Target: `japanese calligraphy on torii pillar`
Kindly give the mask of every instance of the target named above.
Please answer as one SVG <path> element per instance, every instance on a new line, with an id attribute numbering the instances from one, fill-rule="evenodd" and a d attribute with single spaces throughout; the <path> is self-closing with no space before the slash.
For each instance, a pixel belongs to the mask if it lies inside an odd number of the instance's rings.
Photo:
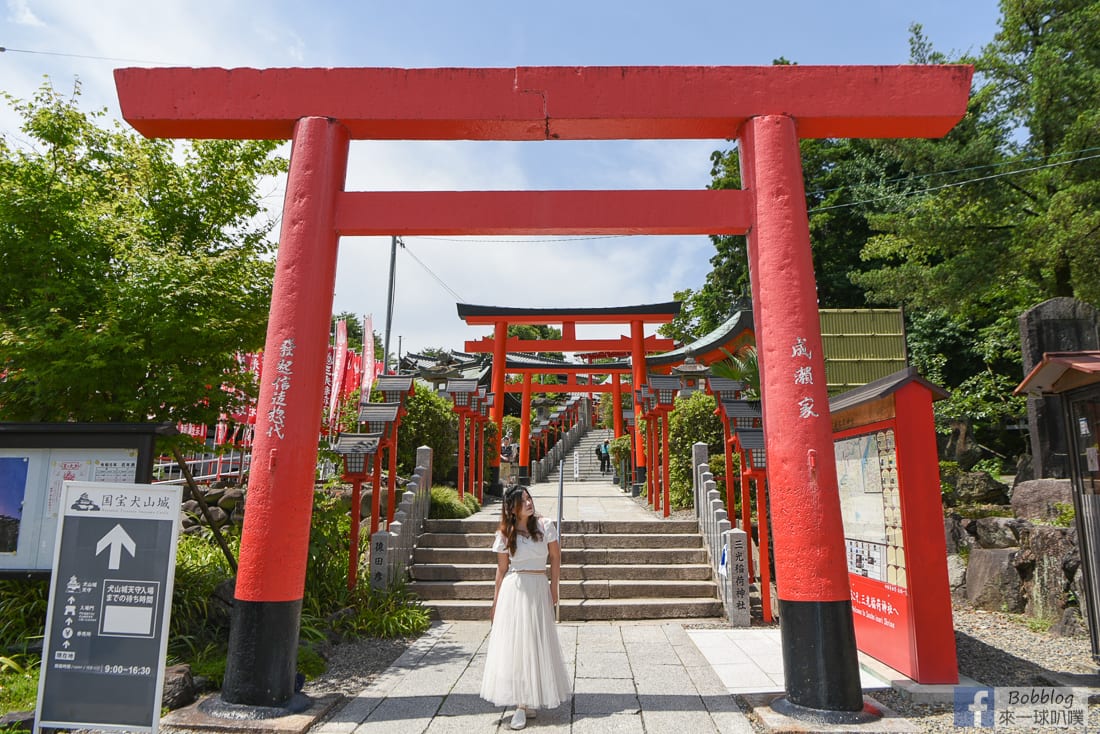
<path id="1" fill-rule="evenodd" d="M 797 337 L 792 347 L 792 359 L 796 360 L 793 381 L 795 385 L 810 386 L 814 385 L 813 367 L 809 363 L 814 355 L 807 345 L 807 340 L 803 337 Z M 814 409 L 815 402 L 813 396 L 805 395 L 799 401 L 799 417 L 803 419 L 820 416 Z"/>

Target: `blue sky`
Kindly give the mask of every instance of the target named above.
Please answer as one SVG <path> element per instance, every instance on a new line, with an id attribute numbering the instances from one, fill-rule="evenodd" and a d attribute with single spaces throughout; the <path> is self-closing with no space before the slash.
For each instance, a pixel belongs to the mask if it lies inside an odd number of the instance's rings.
<path id="1" fill-rule="evenodd" d="M 0 90 L 27 98 L 47 74 L 60 90 L 81 79 L 85 109 L 105 106 L 118 116 L 111 71 L 118 66 L 168 65 L 238 67 L 318 66 L 469 67 L 636 65 L 767 65 L 780 55 L 802 64 L 902 64 L 908 60 L 909 24 L 919 22 L 937 51 L 976 53 L 993 38 L 999 13 L 995 0 L 903 2 L 899 0 L 679 1 L 560 0 L 552 4 L 523 1 L 291 2 L 176 0 L 129 2 L 118 0 L 5 0 L 0 32 Z M 480 338 L 487 330 L 468 327 L 456 317 L 454 301 L 506 306 L 579 307 L 630 305 L 671 300 L 675 291 L 702 285 L 713 249 L 706 237 L 542 238 L 516 239 L 412 237 L 398 257 L 391 351 L 415 351 L 430 347 L 461 348 L 464 340 Z M 497 189 L 704 188 L 709 180 L 709 155 L 722 141 L 559 141 L 538 143 L 354 142 L 346 188 L 356 190 L 480 190 Z M 345 238 L 342 242 L 333 310 L 373 315 L 375 329 L 382 332 L 386 309 L 390 238 Z M 19 142 L 18 120 L 0 104 L 0 133 Z M 281 207 L 282 181 L 273 181 L 268 201 L 274 216 Z M 605 335 L 607 331 L 579 331 L 579 336 Z M 534 256 L 541 262 L 537 272 L 528 266 Z"/>

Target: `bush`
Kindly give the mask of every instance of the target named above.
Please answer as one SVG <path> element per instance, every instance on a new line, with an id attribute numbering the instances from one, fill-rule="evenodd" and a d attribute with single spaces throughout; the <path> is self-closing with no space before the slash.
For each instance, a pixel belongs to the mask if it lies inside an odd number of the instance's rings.
<path id="1" fill-rule="evenodd" d="M 692 466 L 692 445 L 698 442 L 707 443 L 709 455 L 723 456 L 723 430 L 720 418 L 714 412 L 715 407 L 714 398 L 701 391 L 696 391 L 687 398 L 677 398 L 671 415 L 669 433 L 670 502 L 673 508 L 691 508 L 694 502 L 692 486 L 693 473 Z M 717 482 L 724 481 L 724 461 L 715 461 L 710 469 Z"/>
<path id="2" fill-rule="evenodd" d="M 463 519 L 474 513 L 464 501 L 459 499 L 457 490 L 448 487 L 436 486 L 431 488 L 431 497 L 429 513 L 429 518 L 436 519 Z"/>
<path id="3" fill-rule="evenodd" d="M 473 514 L 481 510 L 481 504 L 474 495 L 467 493 L 461 499 L 462 503 L 470 510 L 470 514 Z"/>
<path id="4" fill-rule="evenodd" d="M 1075 519 L 1075 511 L 1074 506 L 1070 503 L 1063 503 L 1059 502 L 1054 504 L 1054 508 L 1058 513 L 1056 517 L 1052 520 L 1052 524 L 1059 527 L 1069 527 L 1073 526 Z"/>

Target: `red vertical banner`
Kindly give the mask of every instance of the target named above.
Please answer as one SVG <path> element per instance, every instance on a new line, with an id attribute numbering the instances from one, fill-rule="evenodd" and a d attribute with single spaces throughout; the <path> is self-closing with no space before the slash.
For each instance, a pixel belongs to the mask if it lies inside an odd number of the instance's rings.
<path id="1" fill-rule="evenodd" d="M 369 401 L 371 389 L 376 376 L 375 361 L 375 347 L 372 320 L 372 315 L 367 315 L 364 320 L 363 345 L 363 366 L 361 374 L 361 401 Z"/>
<path id="2" fill-rule="evenodd" d="M 214 442 L 216 446 L 221 446 L 227 444 L 228 434 L 228 424 L 226 415 L 222 414 L 216 426 L 215 437 Z"/>
<path id="3" fill-rule="evenodd" d="M 341 402 L 345 402 L 359 386 L 361 382 L 361 376 L 362 364 L 361 355 L 349 348 L 343 383 L 343 388 L 341 398 Z"/>
<path id="4" fill-rule="evenodd" d="M 331 432 L 335 432 L 337 428 L 337 422 L 341 401 L 343 380 L 347 356 L 347 326 L 345 320 L 341 320 L 336 323 L 336 343 L 331 375 L 331 387 L 328 405 L 328 424 Z"/>
<path id="5" fill-rule="evenodd" d="M 330 431 L 329 410 L 332 395 L 333 375 L 335 352 L 333 345 L 329 344 L 327 348 L 322 398 L 321 430 L 323 435 L 329 435 Z"/>

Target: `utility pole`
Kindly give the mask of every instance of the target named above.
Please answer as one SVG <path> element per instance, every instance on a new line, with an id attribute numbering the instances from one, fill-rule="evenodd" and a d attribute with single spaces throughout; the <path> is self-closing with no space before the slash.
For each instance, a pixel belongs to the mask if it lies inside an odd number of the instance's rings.
<path id="1" fill-rule="evenodd" d="M 390 337 L 392 322 L 394 303 L 395 281 L 396 250 L 399 238 L 395 235 L 391 237 L 391 249 L 388 292 L 388 297 L 383 352 L 383 374 L 388 374 Z"/>

